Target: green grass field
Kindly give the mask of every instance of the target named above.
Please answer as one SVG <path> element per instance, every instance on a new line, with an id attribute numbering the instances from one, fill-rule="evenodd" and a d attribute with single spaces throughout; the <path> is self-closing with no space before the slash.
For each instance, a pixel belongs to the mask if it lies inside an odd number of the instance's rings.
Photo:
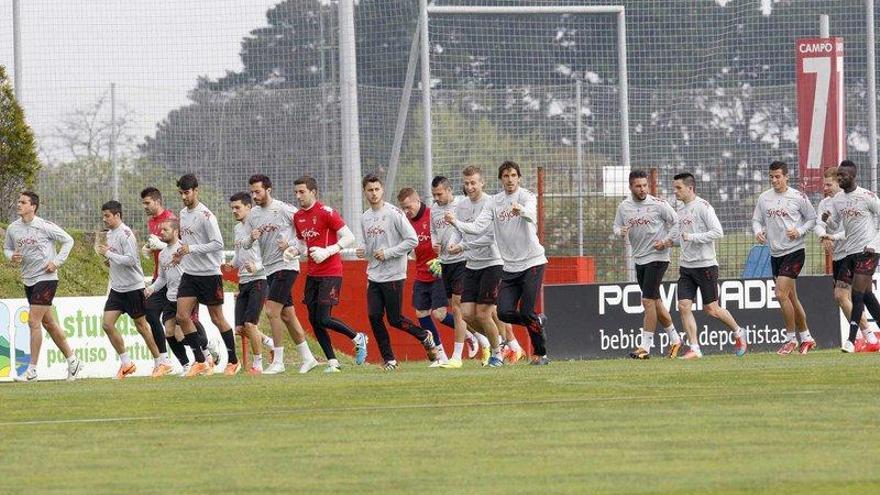
<path id="1" fill-rule="evenodd" d="M 877 425 L 880 356 L 824 351 L 805 356 L 750 355 L 745 358 L 708 357 L 698 362 L 655 360 L 639 362 L 625 360 L 560 362 L 541 368 L 519 366 L 483 370 L 472 360 L 461 371 L 426 369 L 423 363 L 408 363 L 395 373 L 347 367 L 344 373 L 229 378 L 94 380 L 66 383 L 0 384 L 0 446 L 0 481 L 9 493 L 520 493 L 880 493 L 880 436 Z"/>

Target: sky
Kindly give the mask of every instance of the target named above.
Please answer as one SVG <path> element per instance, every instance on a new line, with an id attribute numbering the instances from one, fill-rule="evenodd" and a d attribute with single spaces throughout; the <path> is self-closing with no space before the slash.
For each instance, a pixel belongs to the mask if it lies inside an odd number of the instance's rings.
<path id="1" fill-rule="evenodd" d="M 133 120 L 132 132 L 140 140 L 154 131 L 156 125 L 169 111 L 186 103 L 188 91 L 194 87 L 198 77 L 202 75 L 214 78 L 242 68 L 239 53 L 241 41 L 252 30 L 266 25 L 266 10 L 280 0 L 21 0 L 22 75 L 21 102 L 29 122 L 35 131 L 43 153 L 58 158 L 65 157 L 55 136 L 60 122 L 72 112 L 90 107 L 103 95 L 108 95 L 111 81 L 117 86 L 118 114 L 129 113 Z M 6 66 L 11 81 L 13 75 L 13 0 L 0 0 L 0 65 Z"/>

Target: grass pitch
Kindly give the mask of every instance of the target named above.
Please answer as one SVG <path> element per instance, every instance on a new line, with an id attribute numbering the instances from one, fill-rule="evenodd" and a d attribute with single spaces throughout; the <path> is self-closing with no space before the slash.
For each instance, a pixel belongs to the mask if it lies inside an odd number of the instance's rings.
<path id="1" fill-rule="evenodd" d="M 427 369 L 423 363 L 406 364 L 395 373 L 349 367 L 342 374 L 324 375 L 319 367 L 309 375 L 184 379 L 85 380 L 74 383 L 0 384 L 0 478 L 11 493 L 337 493 L 880 493 L 880 436 L 877 425 L 880 356 L 825 351 L 803 356 L 749 355 L 744 358 L 708 357 L 696 362 L 662 360 L 557 362 L 542 368 L 519 366 L 483 370 L 472 360 L 461 370 Z"/>

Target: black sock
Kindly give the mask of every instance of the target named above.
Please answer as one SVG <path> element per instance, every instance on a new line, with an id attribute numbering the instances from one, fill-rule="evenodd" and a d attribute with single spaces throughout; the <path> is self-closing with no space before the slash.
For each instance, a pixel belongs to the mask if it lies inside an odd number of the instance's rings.
<path id="1" fill-rule="evenodd" d="M 176 340 L 175 336 L 170 336 L 165 339 L 167 342 L 169 347 L 180 363 L 181 365 L 185 365 L 189 364 L 189 359 L 185 347 L 182 342 Z"/>
<path id="2" fill-rule="evenodd" d="M 237 364 L 238 360 L 236 354 L 235 343 L 235 339 L 234 334 L 232 328 L 226 331 L 220 333 L 223 340 L 227 350 L 228 354 L 228 362 L 231 364 Z"/>
<path id="3" fill-rule="evenodd" d="M 874 319 L 876 321 L 880 321 L 880 303 L 873 292 L 865 292 L 863 298 L 865 308 Z"/>
<path id="4" fill-rule="evenodd" d="M 849 341 L 855 344 L 855 342 L 859 328 L 859 323 L 865 306 L 864 299 L 864 293 L 857 291 L 853 288 L 851 292 L 852 303 L 852 307 Z"/>
<path id="5" fill-rule="evenodd" d="M 183 342 L 190 347 L 193 353 L 195 358 L 198 363 L 204 363 L 206 360 L 205 356 L 199 344 L 198 337 L 196 333 L 191 333 L 185 335 Z"/>
<path id="6" fill-rule="evenodd" d="M 201 322 L 195 321 L 194 325 L 196 329 L 196 334 L 198 338 L 198 342 L 201 349 L 207 349 L 209 341 L 204 327 Z"/>

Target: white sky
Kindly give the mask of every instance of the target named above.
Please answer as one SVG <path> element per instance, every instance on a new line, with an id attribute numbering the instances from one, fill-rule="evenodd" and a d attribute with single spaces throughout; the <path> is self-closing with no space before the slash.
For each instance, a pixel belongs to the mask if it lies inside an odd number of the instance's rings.
<path id="1" fill-rule="evenodd" d="M 133 113 L 136 124 L 133 129 L 138 138 L 153 133 L 155 126 L 168 112 L 186 102 L 186 95 L 201 74 L 215 78 L 230 70 L 240 70 L 242 66 L 238 56 L 242 39 L 253 29 L 266 25 L 266 10 L 281 0 L 21 0 L 22 66 L 22 103 L 28 119 L 44 149 L 53 147 L 51 136 L 62 117 L 72 111 L 89 107 L 114 81 L 117 86 L 117 101 Z M 0 65 L 6 66 L 10 80 L 13 74 L 12 0 L 0 0 Z"/>

